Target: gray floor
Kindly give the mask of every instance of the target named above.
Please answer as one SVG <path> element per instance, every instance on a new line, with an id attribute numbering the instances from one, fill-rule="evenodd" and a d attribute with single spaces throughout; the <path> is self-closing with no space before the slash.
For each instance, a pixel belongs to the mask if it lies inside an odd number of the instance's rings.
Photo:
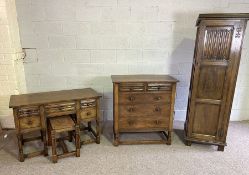
<path id="1" fill-rule="evenodd" d="M 237 174 L 235 175 L 249 174 L 249 122 L 230 122 L 229 131 L 227 139 L 228 146 L 226 147 L 224 152 L 220 152 L 216 151 L 217 147 L 208 145 L 194 144 L 190 147 L 185 146 L 183 142 L 183 122 L 175 122 L 173 140 L 172 146 L 162 145 L 124 145 L 117 147 L 112 146 L 111 140 L 112 136 L 111 127 L 111 122 L 107 122 L 104 128 L 104 133 L 101 138 L 101 144 L 92 144 L 84 145 L 81 150 L 81 158 L 71 157 L 60 159 L 57 164 L 51 163 L 48 157 L 41 156 L 25 160 L 23 163 L 18 162 L 17 157 L 17 152 L 16 139 L 12 139 L 0 152 L 0 174 L 3 175 L 21 174 L 50 175 L 77 174 L 88 174 L 92 175 L 99 174 L 103 175 L 107 174 L 132 175 L 138 175 L 175 174 L 179 175 L 184 174 L 191 174 L 195 175 L 204 174 L 221 174 L 226 175 Z M 35 146 L 39 147 L 41 145 L 35 142 Z M 139 137 L 147 137 L 145 134 Z M 148 137 L 155 137 L 153 135 L 149 135 Z"/>

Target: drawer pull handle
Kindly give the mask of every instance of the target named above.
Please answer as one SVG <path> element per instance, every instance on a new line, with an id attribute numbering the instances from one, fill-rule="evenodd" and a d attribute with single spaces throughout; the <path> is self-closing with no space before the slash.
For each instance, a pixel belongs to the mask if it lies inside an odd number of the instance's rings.
<path id="1" fill-rule="evenodd" d="M 161 99 L 160 95 L 159 97 L 155 97 L 154 100 L 159 101 L 157 100 L 161 100 Z"/>
<path id="2" fill-rule="evenodd" d="M 29 125 L 32 125 L 33 122 L 30 120 L 26 123 Z"/>
<path id="3" fill-rule="evenodd" d="M 160 107 L 156 107 L 155 110 L 155 112 L 160 112 L 161 110 L 161 108 Z"/>
<path id="4" fill-rule="evenodd" d="M 87 116 L 91 115 L 91 112 L 87 112 L 86 114 Z"/>
<path id="5" fill-rule="evenodd" d="M 129 108 L 128 109 L 129 112 L 134 112 L 134 107 L 131 107 Z"/>
<path id="6" fill-rule="evenodd" d="M 129 99 L 130 101 L 134 101 L 135 99 L 135 97 L 134 96 L 130 96 Z"/>

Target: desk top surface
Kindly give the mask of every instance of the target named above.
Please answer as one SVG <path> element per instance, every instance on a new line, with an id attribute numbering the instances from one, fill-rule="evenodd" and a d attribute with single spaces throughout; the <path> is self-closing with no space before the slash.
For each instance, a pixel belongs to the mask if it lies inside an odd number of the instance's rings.
<path id="1" fill-rule="evenodd" d="M 113 83 L 131 82 L 170 82 L 174 83 L 178 82 L 178 80 L 168 75 L 113 75 L 111 76 Z"/>
<path id="2" fill-rule="evenodd" d="M 97 92 L 90 88 L 86 88 L 84 89 L 77 89 L 69 90 L 53 91 L 49 92 L 33 93 L 28 94 L 12 95 L 10 98 L 9 107 L 12 108 L 22 106 L 33 105 L 37 105 L 50 103 L 67 101 L 72 100 L 76 100 L 92 98 L 97 98 L 101 97 L 101 95 L 97 93 Z"/>

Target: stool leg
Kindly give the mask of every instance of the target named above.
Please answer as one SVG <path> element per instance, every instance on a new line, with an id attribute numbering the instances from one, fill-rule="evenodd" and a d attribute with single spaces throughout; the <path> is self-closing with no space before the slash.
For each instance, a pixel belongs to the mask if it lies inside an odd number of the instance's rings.
<path id="1" fill-rule="evenodd" d="M 81 145 L 80 140 L 80 130 L 79 125 L 76 125 L 75 128 L 75 135 L 76 133 L 75 139 L 76 153 L 76 157 L 80 157 L 80 149 Z"/>
<path id="2" fill-rule="evenodd" d="M 46 133 L 44 129 L 43 130 L 42 128 L 41 133 L 42 140 L 44 144 L 44 156 L 48 156 L 48 150 L 47 146 Z"/>
<path id="3" fill-rule="evenodd" d="M 69 138 L 69 142 L 72 142 L 73 138 L 73 134 L 71 133 L 74 131 L 69 131 L 68 134 Z"/>
<path id="4" fill-rule="evenodd" d="M 96 121 L 96 143 L 99 144 L 100 144 L 100 123 L 98 119 Z"/>
<path id="5" fill-rule="evenodd" d="M 18 143 L 19 151 L 19 160 L 20 162 L 24 162 L 24 156 L 23 149 L 23 145 L 22 142 L 23 144 L 23 139 L 21 138 L 23 138 L 22 134 L 17 134 Z"/>
<path id="6" fill-rule="evenodd" d="M 48 126 L 47 129 L 48 135 L 47 133 L 48 137 L 48 141 L 47 145 L 50 146 L 52 145 L 51 132 L 51 126 Z"/>
<path id="7" fill-rule="evenodd" d="M 88 130 L 90 133 L 91 129 L 91 121 L 89 121 L 88 124 Z"/>
<path id="8" fill-rule="evenodd" d="M 57 163 L 57 159 L 56 146 L 56 134 L 54 130 L 52 130 L 51 133 L 52 147 L 52 159 L 53 163 Z"/>

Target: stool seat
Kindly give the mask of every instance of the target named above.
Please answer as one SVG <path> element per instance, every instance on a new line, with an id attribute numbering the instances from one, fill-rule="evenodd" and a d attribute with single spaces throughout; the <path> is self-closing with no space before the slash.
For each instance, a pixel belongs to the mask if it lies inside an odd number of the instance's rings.
<path id="1" fill-rule="evenodd" d="M 55 132 L 59 132 L 62 131 L 60 132 L 71 130 L 73 130 L 75 126 L 75 124 L 71 117 L 69 116 L 61 116 L 59 117 L 51 118 L 49 119 L 51 126 L 52 129 L 55 130 L 57 131 Z"/>

